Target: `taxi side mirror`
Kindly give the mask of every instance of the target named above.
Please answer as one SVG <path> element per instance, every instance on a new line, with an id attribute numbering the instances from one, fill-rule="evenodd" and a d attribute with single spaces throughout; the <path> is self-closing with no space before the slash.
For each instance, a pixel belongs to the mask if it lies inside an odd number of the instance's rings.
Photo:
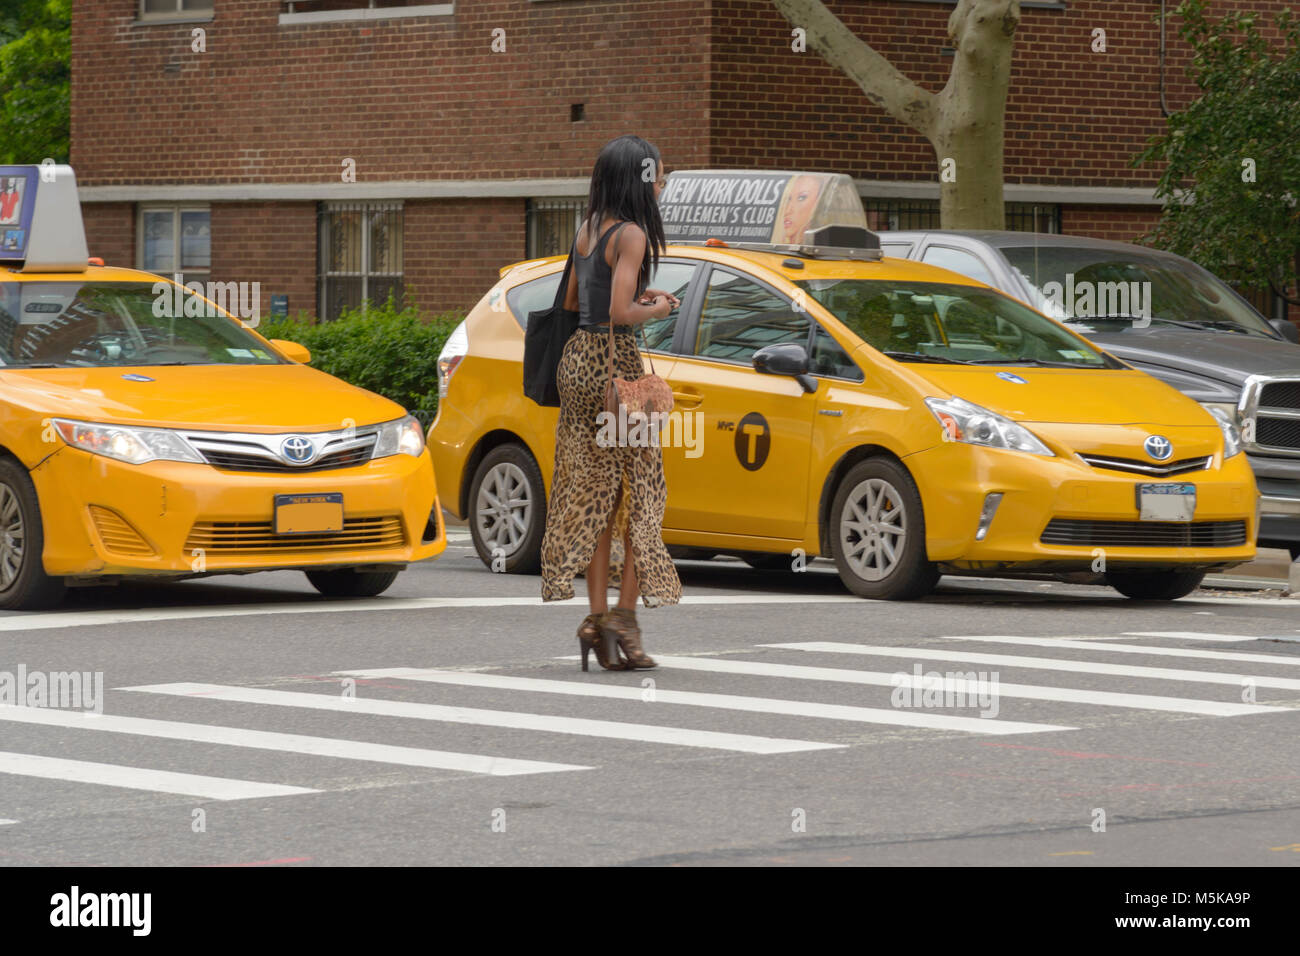
<path id="1" fill-rule="evenodd" d="M 817 386 L 814 378 L 808 374 L 809 362 L 808 354 L 802 345 L 795 343 L 777 343 L 760 348 L 752 356 L 753 367 L 760 373 L 793 376 L 807 393 L 815 392 Z"/>
<path id="2" fill-rule="evenodd" d="M 1269 319 L 1269 325 L 1286 339 L 1290 342 L 1300 344 L 1300 331 L 1295 324 L 1288 320 L 1282 319 Z"/>
<path id="3" fill-rule="evenodd" d="M 281 339 L 270 339 L 269 342 L 285 357 L 294 362 L 307 365 L 311 359 L 311 353 L 306 347 L 297 343 Z"/>

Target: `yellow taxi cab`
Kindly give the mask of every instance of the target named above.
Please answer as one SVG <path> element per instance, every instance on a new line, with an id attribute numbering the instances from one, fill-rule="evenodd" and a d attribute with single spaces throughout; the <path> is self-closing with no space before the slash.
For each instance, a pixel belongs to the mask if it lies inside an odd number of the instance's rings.
<path id="1" fill-rule="evenodd" d="M 644 342 L 677 402 L 659 428 L 668 492 L 663 538 L 679 558 L 739 555 L 758 568 L 800 568 L 815 555 L 832 557 L 847 588 L 864 597 L 907 600 L 929 592 L 942 574 L 1059 576 L 1111 586 L 1133 598 L 1173 599 L 1194 591 L 1205 574 L 1254 557 L 1259 496 L 1235 425 L 1154 378 L 1132 368 L 1025 304 L 951 271 L 881 255 L 850 178 L 831 174 L 692 170 L 671 174 L 660 201 L 669 244 L 651 287 L 673 292 L 682 303 L 668 318 L 644 325 Z M 446 508 L 467 519 L 479 557 L 497 571 L 536 569 L 552 474 L 557 410 L 534 405 L 521 391 L 523 327 L 529 312 L 551 305 L 564 259 L 553 257 L 509 266 L 448 342 L 439 364 L 441 401 L 428 439 Z"/>
<path id="2" fill-rule="evenodd" d="M 305 366 L 311 355 L 300 344 L 266 339 L 194 288 L 137 270 L 89 265 L 73 173 L 69 167 L 0 167 L 20 194 L 0 226 L 0 608 L 23 609 L 56 605 L 69 585 L 108 583 L 141 576 L 160 580 L 277 569 L 302 569 L 317 590 L 331 596 L 372 596 L 385 590 L 408 563 L 438 555 L 446 546 L 423 427 L 396 403 Z"/>

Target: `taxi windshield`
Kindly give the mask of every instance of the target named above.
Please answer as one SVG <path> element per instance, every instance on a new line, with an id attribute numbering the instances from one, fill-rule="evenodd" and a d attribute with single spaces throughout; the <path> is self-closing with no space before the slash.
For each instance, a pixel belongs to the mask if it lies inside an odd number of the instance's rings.
<path id="1" fill-rule="evenodd" d="M 956 284 L 856 279 L 803 280 L 796 283 L 873 348 L 898 361 L 1002 365 L 1026 364 L 1054 367 L 1120 368 L 1121 364 L 1024 305 L 987 288 Z"/>
<path id="2" fill-rule="evenodd" d="M 25 368 L 235 364 L 283 364 L 281 359 L 230 315 L 201 298 L 169 283 L 129 282 L 26 281 L 0 283 L 0 367 Z"/>

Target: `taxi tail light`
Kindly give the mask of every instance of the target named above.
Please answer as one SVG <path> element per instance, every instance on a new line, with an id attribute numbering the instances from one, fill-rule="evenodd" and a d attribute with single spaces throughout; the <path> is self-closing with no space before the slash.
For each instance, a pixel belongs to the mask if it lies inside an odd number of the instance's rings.
<path id="1" fill-rule="evenodd" d="M 462 321 L 448 338 L 439 356 L 437 364 L 439 398 L 446 398 L 450 379 L 468 351 L 468 337 L 466 327 L 466 322 Z"/>

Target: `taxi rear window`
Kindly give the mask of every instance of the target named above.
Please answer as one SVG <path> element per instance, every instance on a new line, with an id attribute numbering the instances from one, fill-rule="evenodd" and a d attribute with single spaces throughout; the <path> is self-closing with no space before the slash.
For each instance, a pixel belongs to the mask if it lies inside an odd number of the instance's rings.
<path id="1" fill-rule="evenodd" d="M 1040 314 L 992 290 L 966 285 L 920 282 L 909 283 L 874 279 L 821 279 L 796 282 L 867 344 L 901 362 L 940 362 L 956 364 L 1029 364 L 1069 367 L 1114 368 L 1123 366 L 1088 343 Z"/>
<path id="2" fill-rule="evenodd" d="M 168 284 L 143 282 L 29 281 L 0 283 L 0 368 L 239 364 L 282 364 L 282 360 L 238 321 L 214 305 Z"/>

